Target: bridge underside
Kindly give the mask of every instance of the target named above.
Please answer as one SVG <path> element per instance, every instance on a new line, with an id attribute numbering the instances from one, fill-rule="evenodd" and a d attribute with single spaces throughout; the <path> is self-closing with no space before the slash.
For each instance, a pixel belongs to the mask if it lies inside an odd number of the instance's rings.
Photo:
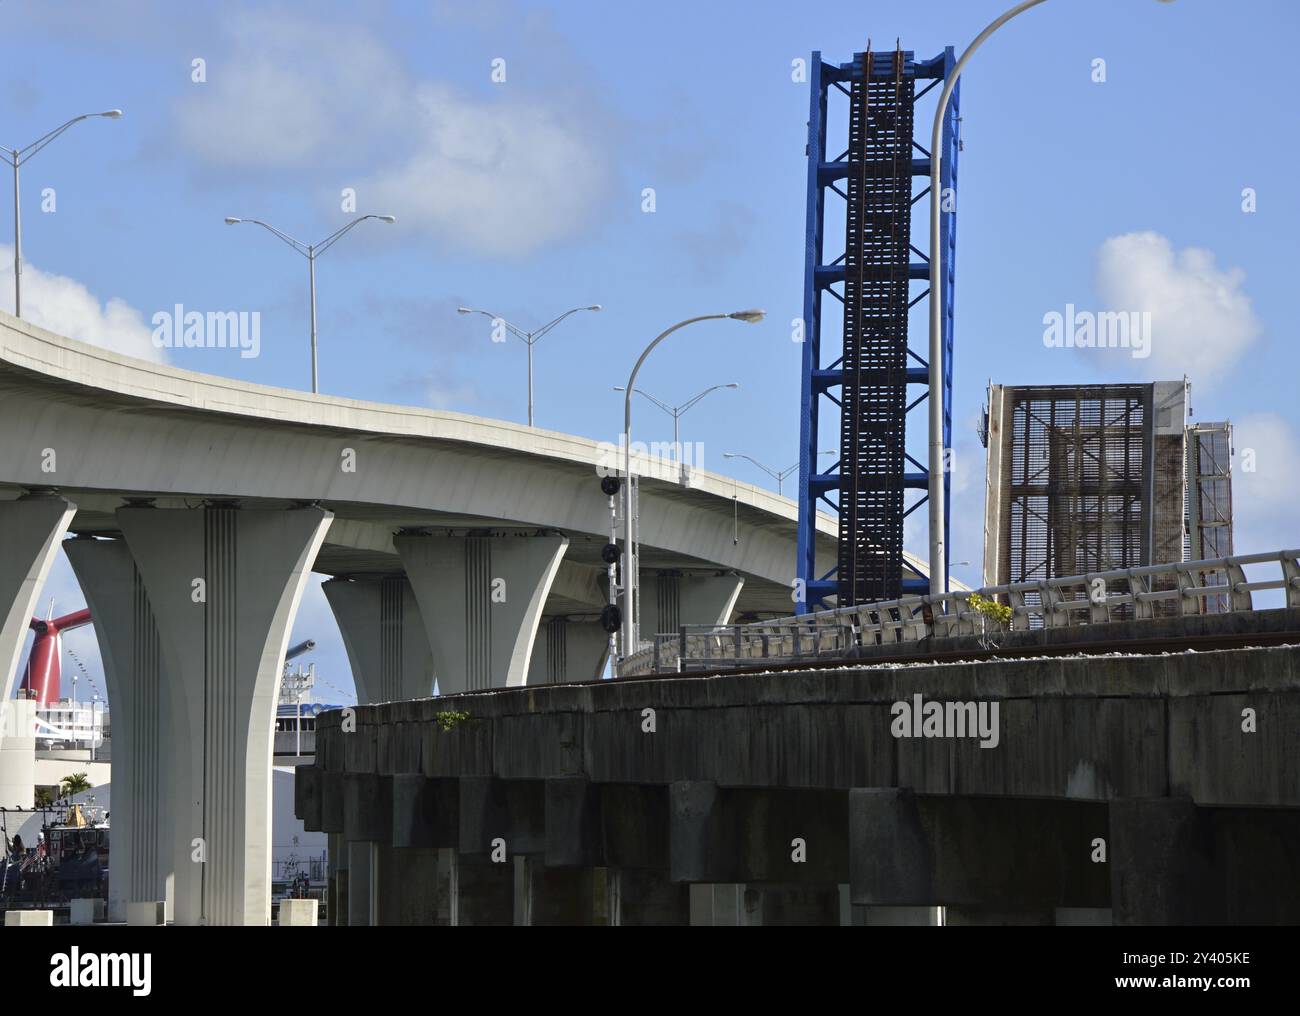
<path id="1" fill-rule="evenodd" d="M 1300 646 L 1271 648 L 911 666 L 855 664 L 821 671 L 661 679 L 490 693 L 363 707 L 349 733 L 334 713 L 319 719 L 317 763 L 299 770 L 297 812 L 309 827 L 332 835 L 332 914 L 339 923 L 952 923 L 1117 924 L 1292 923 L 1300 919 L 1300 772 L 1294 761 L 1294 731 L 1300 727 Z M 986 729 L 958 732 L 900 725 L 900 708 L 932 703 L 984 703 Z M 1290 610 L 1288 624 L 1300 630 L 1300 612 Z"/>

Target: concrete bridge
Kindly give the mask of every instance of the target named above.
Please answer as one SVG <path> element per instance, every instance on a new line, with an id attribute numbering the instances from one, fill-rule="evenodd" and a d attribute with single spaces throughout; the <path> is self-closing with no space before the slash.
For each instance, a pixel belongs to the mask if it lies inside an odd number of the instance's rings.
<path id="1" fill-rule="evenodd" d="M 945 663 L 858 660 L 818 669 L 664 677 L 491 692 L 368 706 L 319 718 L 316 764 L 299 769 L 297 811 L 308 827 L 331 834 L 331 919 L 353 924 L 892 924 L 945 923 L 1114 924 L 1294 923 L 1300 919 L 1300 608 L 1156 619 L 1142 623 L 1148 644 L 1142 652 L 1085 654 Z M 1018 651 L 1060 649 L 1059 632 L 1017 633 Z M 1254 648 L 1186 649 L 1217 644 L 1284 643 Z M 966 649 L 987 656 L 981 638 L 966 637 Z"/>
<path id="2" fill-rule="evenodd" d="M 343 634 L 361 702 L 379 702 L 442 694 L 598 677 L 608 646 L 596 616 L 607 600 L 600 550 L 608 540 L 611 512 L 596 475 L 608 452 L 593 440 L 470 416 L 362 402 L 252 385 L 119 356 L 0 315 L 0 691 L 9 699 L 21 642 L 55 553 L 64 545 L 96 620 L 114 724 L 114 784 L 133 789 L 115 794 L 112 914 L 120 915 L 127 902 L 171 899 L 177 923 L 268 923 L 271 732 L 282 664 L 295 613 L 311 570 L 334 577 L 324 587 Z M 639 456 L 644 631 L 790 613 L 796 517 L 792 501 L 699 469 L 683 484 L 676 464 Z M 828 569 L 834 558 L 834 523 L 823 518 L 819 551 Z"/>

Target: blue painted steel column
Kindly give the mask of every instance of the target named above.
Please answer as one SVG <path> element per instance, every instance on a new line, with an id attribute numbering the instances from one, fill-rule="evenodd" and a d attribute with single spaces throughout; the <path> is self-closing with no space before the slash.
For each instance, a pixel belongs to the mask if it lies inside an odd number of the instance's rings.
<path id="1" fill-rule="evenodd" d="M 805 246 L 805 269 L 803 314 L 804 342 L 802 365 L 800 456 L 798 493 L 799 515 L 797 538 L 797 576 L 799 580 L 795 609 L 800 615 L 808 612 L 810 599 L 807 590 L 816 579 L 816 493 L 813 482 L 817 469 L 819 396 L 814 388 L 814 372 L 820 368 L 820 321 L 821 295 L 816 275 L 822 260 L 824 192 L 819 176 L 819 168 L 826 158 L 826 121 L 827 99 L 820 50 L 811 54 L 809 81 L 810 107 L 807 144 L 808 170 Z"/>

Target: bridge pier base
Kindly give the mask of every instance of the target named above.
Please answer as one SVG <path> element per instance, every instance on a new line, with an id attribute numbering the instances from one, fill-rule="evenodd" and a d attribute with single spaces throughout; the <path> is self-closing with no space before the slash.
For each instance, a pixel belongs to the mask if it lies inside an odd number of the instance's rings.
<path id="1" fill-rule="evenodd" d="M 609 636 L 597 622 L 574 620 L 562 616 L 541 619 L 528 671 L 528 685 L 585 682 L 600 679 L 608 658 Z"/>
<path id="2" fill-rule="evenodd" d="M 376 579 L 330 579 L 322 587 L 342 634 L 358 695 L 358 704 L 428 698 L 433 692 L 433 662 L 423 621 L 409 580 L 402 575 Z"/>
<path id="3" fill-rule="evenodd" d="M 223 505 L 192 509 L 122 508 L 115 514 L 154 612 L 166 674 L 177 695 L 179 720 L 166 730 L 165 756 L 176 760 L 173 808 L 177 924 L 270 925 L 271 740 L 281 672 L 293 617 L 332 516 L 323 509 L 245 510 Z"/>
<path id="4" fill-rule="evenodd" d="M 393 540 L 413 589 L 429 638 L 439 693 L 444 696 L 466 691 L 524 685 L 543 607 L 569 541 L 563 535 L 497 535 L 486 533 L 473 536 L 399 535 Z"/>
<path id="5" fill-rule="evenodd" d="M 112 782 L 120 789 L 112 804 L 112 877 L 109 884 L 108 921 L 125 922 L 129 904 L 166 900 L 166 920 L 175 920 L 173 876 L 176 864 L 170 815 L 177 761 L 165 754 L 167 729 L 184 721 L 164 670 L 159 633 L 150 601 L 131 553 L 124 540 L 77 539 L 65 541 L 64 548 L 90 610 L 105 672 L 112 726 Z"/>

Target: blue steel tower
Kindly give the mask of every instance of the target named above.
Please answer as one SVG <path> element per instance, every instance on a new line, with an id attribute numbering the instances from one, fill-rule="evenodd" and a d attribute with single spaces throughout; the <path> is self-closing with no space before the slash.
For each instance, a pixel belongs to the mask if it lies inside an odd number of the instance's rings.
<path id="1" fill-rule="evenodd" d="M 814 51 L 809 74 L 810 98 L 800 447 L 797 610 L 801 614 L 823 608 L 832 595 L 840 606 L 929 591 L 928 577 L 904 579 L 903 523 L 925 500 L 930 475 L 922 461 L 907 452 L 908 415 L 928 398 L 927 316 L 918 314 L 914 344 L 909 344 L 910 310 L 935 296 L 928 290 L 929 258 L 912 241 L 914 211 L 921 208 L 916 234 L 924 238 L 932 154 L 914 138 L 914 109 L 923 96 L 942 85 L 957 63 L 951 46 L 931 60 L 917 61 L 911 51 L 857 53 L 850 64 L 828 64 Z M 956 187 L 960 121 L 959 81 L 952 94 L 942 128 L 941 233 L 945 270 L 940 294 L 943 349 L 943 443 L 950 449 Z M 815 518 L 819 507 L 838 518 L 838 558 L 829 569 L 815 561 Z M 828 160 L 828 102 L 833 88 L 847 98 L 847 139 L 839 156 Z M 823 298 L 827 293 L 837 301 L 843 332 L 838 356 L 823 328 Z M 819 472 L 817 455 L 838 415 L 839 460 L 827 472 Z M 826 240 L 829 232 L 845 237 L 841 254 L 826 261 Z M 924 410 L 914 418 L 918 438 L 929 428 Z M 947 546 L 948 500 L 945 496 L 944 533 Z M 927 141 L 926 116 L 918 133 Z"/>

